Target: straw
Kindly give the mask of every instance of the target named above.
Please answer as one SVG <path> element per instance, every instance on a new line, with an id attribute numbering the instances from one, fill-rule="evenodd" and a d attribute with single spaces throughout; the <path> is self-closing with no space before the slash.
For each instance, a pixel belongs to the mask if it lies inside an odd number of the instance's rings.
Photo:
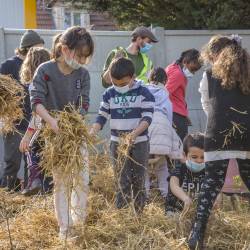
<path id="1" fill-rule="evenodd" d="M 10 132 L 15 131 L 15 123 L 22 120 L 24 117 L 21 105 L 25 96 L 24 89 L 18 82 L 9 76 L 5 75 L 0 75 L 0 119 L 4 127 L 0 128 L 0 133 L 1 133 L 5 134 Z"/>
<path id="2" fill-rule="evenodd" d="M 142 215 L 136 218 L 131 208 L 118 210 L 114 204 L 114 178 L 112 169 L 108 155 L 99 155 L 98 158 L 94 157 L 90 157 L 91 180 L 90 193 L 88 200 L 88 215 L 84 232 L 80 227 L 79 230 L 80 237 L 76 242 L 70 243 L 65 247 L 64 243 L 58 240 L 58 228 L 53 209 L 53 200 L 52 196 L 37 196 L 30 198 L 19 198 L 15 194 L 11 194 L 0 191 L 0 249 L 10 249 L 9 237 L 5 219 L 2 215 L 2 196 L 4 196 L 7 202 L 7 209 L 9 213 L 10 232 L 15 249 L 89 249 L 94 250 L 105 249 L 122 249 L 126 250 L 143 249 L 148 249 L 157 250 L 164 249 L 177 250 L 188 249 L 186 245 L 186 239 L 189 235 L 196 208 L 191 207 L 187 214 L 180 219 L 179 217 L 166 217 L 164 214 L 163 200 L 157 196 L 157 193 L 153 192 L 153 202 L 146 206 Z M 222 209 L 216 210 L 211 216 L 208 226 L 205 242 L 208 249 L 248 249 L 250 242 L 250 215 L 248 210 L 249 204 L 244 200 L 240 200 L 241 212 L 233 211 L 229 204 L 226 210 Z"/>

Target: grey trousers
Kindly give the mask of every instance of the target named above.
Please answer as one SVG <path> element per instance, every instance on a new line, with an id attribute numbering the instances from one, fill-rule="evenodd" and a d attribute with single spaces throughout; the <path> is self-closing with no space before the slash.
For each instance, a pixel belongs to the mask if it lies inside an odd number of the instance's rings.
<path id="1" fill-rule="evenodd" d="M 149 145 L 148 141 L 135 144 L 131 147 L 129 154 L 130 158 L 128 156 L 120 162 L 117 161 L 118 155 L 117 153 L 118 143 L 112 141 L 110 146 L 110 150 L 117 184 L 116 203 L 117 208 L 122 208 L 127 206 L 130 201 L 133 201 L 135 210 L 137 212 L 141 212 L 144 207 L 146 199 L 145 186 L 145 176 L 148 163 L 149 151 Z M 133 160 L 129 159 L 132 158 Z"/>
<path id="2" fill-rule="evenodd" d="M 3 138 L 4 142 L 4 157 L 5 165 L 3 173 L 3 177 L 10 176 L 16 178 L 18 171 L 19 171 L 22 158 L 22 154 L 19 150 L 19 145 L 21 141 L 22 138 L 20 134 L 15 132 L 13 133 L 9 133 Z"/>

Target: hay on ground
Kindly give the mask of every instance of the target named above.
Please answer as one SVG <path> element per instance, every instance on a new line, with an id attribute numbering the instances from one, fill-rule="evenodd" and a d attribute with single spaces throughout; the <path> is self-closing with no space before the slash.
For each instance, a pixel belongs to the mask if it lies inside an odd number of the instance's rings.
<path id="1" fill-rule="evenodd" d="M 20 198 L 14 194 L 10 195 L 1 191 L 0 210 L 0 249 L 10 249 L 10 243 L 7 229 L 6 228 L 6 219 L 3 215 L 2 196 L 7 200 L 7 205 L 12 241 L 15 249 L 94 249 L 133 249 L 152 249 L 157 250 L 164 249 L 177 250 L 188 249 L 185 243 L 185 240 L 189 234 L 195 210 L 193 207 L 184 217 L 180 217 L 169 218 L 164 215 L 164 210 L 163 201 L 154 192 L 153 202 L 146 206 L 144 212 L 140 217 L 136 217 L 131 208 L 118 210 L 114 206 L 114 178 L 112 168 L 108 160 L 108 155 L 102 155 L 98 159 L 92 158 L 90 166 L 92 179 L 91 182 L 88 209 L 88 216 L 84 231 L 79 229 L 80 238 L 75 242 L 65 244 L 59 241 L 57 236 L 58 232 L 58 228 L 53 209 L 53 200 L 52 196 L 36 196 L 29 198 Z M 222 209 L 216 210 L 212 215 L 210 219 L 206 236 L 207 250 L 218 249 L 249 249 L 250 243 L 250 222 L 249 205 L 246 200 L 241 200 L 241 211 L 233 211 L 229 203 L 227 207 Z"/>

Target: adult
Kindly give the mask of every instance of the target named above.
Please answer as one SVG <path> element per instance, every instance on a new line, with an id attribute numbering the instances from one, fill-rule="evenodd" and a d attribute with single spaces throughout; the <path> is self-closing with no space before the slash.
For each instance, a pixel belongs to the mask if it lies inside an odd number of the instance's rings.
<path id="1" fill-rule="evenodd" d="M 199 70 L 201 66 L 199 59 L 200 54 L 198 50 L 194 49 L 190 49 L 183 52 L 178 60 L 166 67 L 165 71 L 166 71 L 168 79 L 166 85 L 167 90 L 168 90 L 173 107 L 173 123 L 178 135 L 183 142 L 184 137 L 188 134 L 188 126 L 190 122 L 188 115 L 188 111 L 187 104 L 185 99 L 188 80 L 192 78 L 195 72 Z"/>
<path id="2" fill-rule="evenodd" d="M 107 58 L 103 69 L 102 78 L 102 83 L 103 87 L 107 88 L 112 85 L 110 77 L 109 68 L 110 62 L 115 58 L 123 56 L 127 58 L 131 59 L 135 67 L 135 72 L 136 78 L 142 80 L 146 83 L 148 83 L 148 79 L 150 71 L 153 66 L 152 62 L 146 53 L 153 47 L 152 43 L 157 43 L 158 41 L 154 34 L 146 27 L 138 27 L 131 33 L 131 42 L 127 48 L 118 47 L 110 52 Z"/>
<path id="3" fill-rule="evenodd" d="M 27 87 L 22 85 L 24 88 L 27 94 L 24 101 L 24 110 L 30 110 L 30 112 L 24 112 L 24 119 L 20 121 L 17 121 L 15 125 L 17 132 L 9 133 L 4 136 L 4 157 L 5 165 L 1 182 L 1 187 L 7 187 L 8 191 L 14 190 L 18 190 L 20 186 L 17 178 L 17 174 L 20 168 L 22 158 L 22 154 L 19 150 L 19 146 L 21 139 L 21 134 L 24 134 L 27 128 L 31 113 L 30 106 L 28 91 Z M 20 46 L 15 51 L 15 56 L 6 60 L 6 61 L 1 64 L 0 69 L 0 74 L 9 75 L 13 78 L 17 80 L 18 84 L 22 84 L 18 81 L 20 80 L 19 73 L 22 63 L 30 48 L 35 46 L 39 47 L 44 45 L 44 40 L 40 37 L 38 33 L 32 30 L 27 30 L 22 37 L 20 42 Z"/>

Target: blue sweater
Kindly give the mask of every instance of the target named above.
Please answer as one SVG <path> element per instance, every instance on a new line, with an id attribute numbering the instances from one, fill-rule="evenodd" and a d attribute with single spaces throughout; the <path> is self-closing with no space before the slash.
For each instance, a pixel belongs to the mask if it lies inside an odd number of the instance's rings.
<path id="1" fill-rule="evenodd" d="M 119 142 L 119 136 L 124 133 L 128 133 L 135 129 L 142 121 L 147 121 L 150 126 L 154 109 L 154 104 L 155 100 L 154 97 L 147 88 L 143 86 L 141 81 L 135 81 L 133 86 L 127 93 L 123 94 L 119 93 L 112 87 L 108 88 L 103 95 L 103 100 L 101 103 L 99 113 L 96 122 L 100 124 L 102 128 L 105 124 L 108 118 L 110 118 L 111 140 Z M 145 130 L 142 134 L 137 137 L 135 143 L 146 141 L 148 140 L 148 130 Z"/>

